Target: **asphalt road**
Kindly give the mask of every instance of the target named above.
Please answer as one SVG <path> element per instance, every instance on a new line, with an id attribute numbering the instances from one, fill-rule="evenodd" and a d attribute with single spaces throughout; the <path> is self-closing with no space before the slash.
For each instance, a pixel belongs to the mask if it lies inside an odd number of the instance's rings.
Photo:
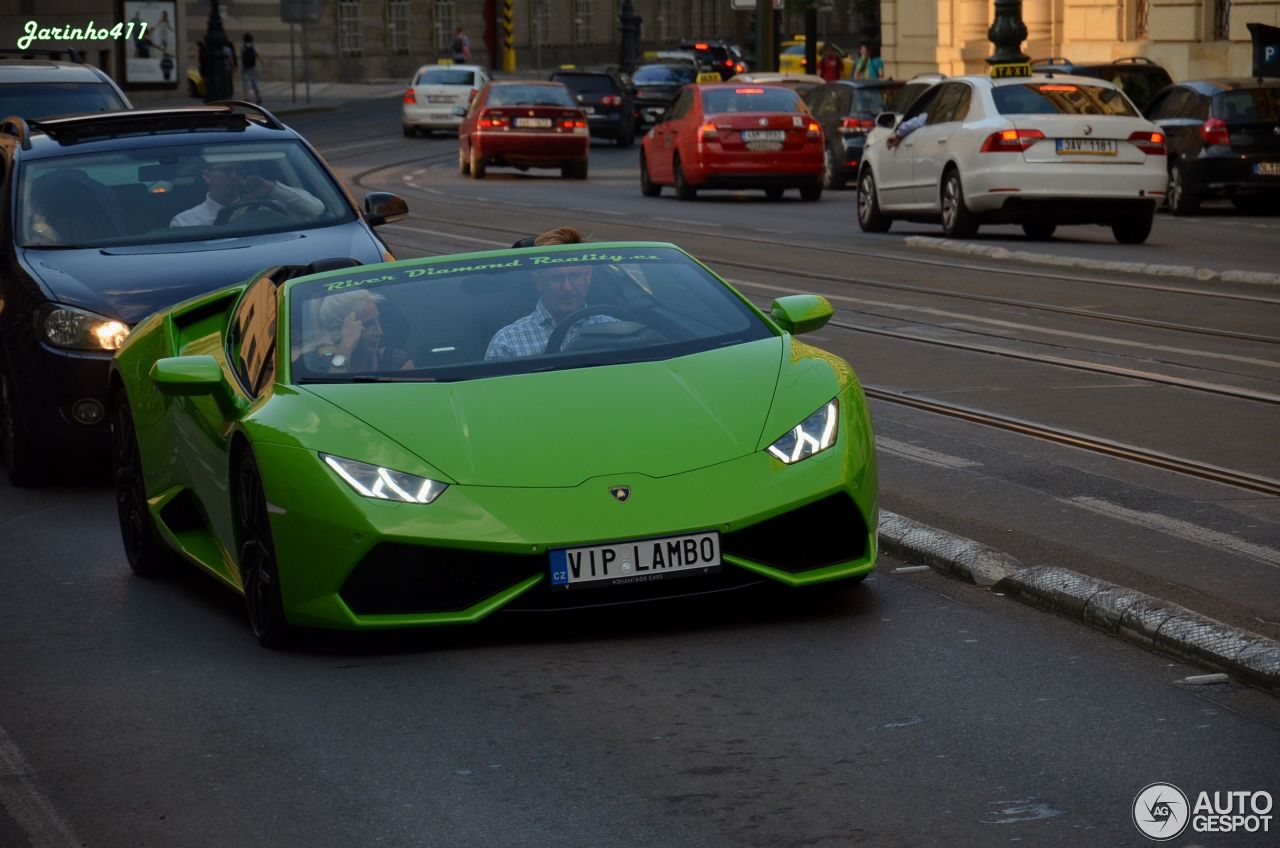
<path id="1" fill-rule="evenodd" d="M 101 479 L 21 492 L 0 485 L 0 846 L 591 846 L 1096 845 L 1145 845 L 1130 819 L 1133 797 L 1147 784 L 1168 780 L 1186 791 L 1267 790 L 1280 797 L 1280 710 L 1275 699 L 1234 684 L 1192 686 L 1179 681 L 1201 672 L 1003 598 L 888 559 L 861 588 L 800 593 L 762 592 L 572 616 L 509 615 L 469 630 L 318 639 L 307 651 L 267 653 L 253 643 L 239 599 L 195 573 L 155 583 L 130 576 L 120 548 L 110 490 Z M 1280 478 L 1274 442 L 1279 291 L 1246 286 L 1058 273 L 916 253 L 897 232 L 871 239 L 856 231 L 852 193 L 827 194 L 817 205 L 722 194 L 687 204 L 639 197 L 636 152 L 594 146 L 588 182 L 496 170 L 483 183 L 458 177 L 452 139 L 401 139 L 394 100 L 293 119 L 352 183 L 354 192 L 392 188 L 410 199 L 411 218 L 382 230 L 401 257 L 488 248 L 553 225 L 576 224 L 594 237 L 675 240 L 765 305 L 780 292 L 820 291 L 837 307 L 836 321 L 810 338 L 852 360 L 866 386 L 1076 431 L 1255 476 Z M 1063 565 L 1120 582 L 1272 636 L 1280 634 L 1280 510 L 1274 497 L 889 402 L 873 401 L 885 507 L 991 544 L 1034 564 Z M 1273 836 L 1186 833 L 1173 845 L 1269 845 Z M 1236 254 L 1275 248 L 1220 215 L 1202 225 L 1246 240 Z M 1152 238 L 1186 247 L 1163 215 Z M 1231 257 L 1207 248 L 1201 266 Z M 1109 245 L 1111 259 L 1135 249 Z"/>

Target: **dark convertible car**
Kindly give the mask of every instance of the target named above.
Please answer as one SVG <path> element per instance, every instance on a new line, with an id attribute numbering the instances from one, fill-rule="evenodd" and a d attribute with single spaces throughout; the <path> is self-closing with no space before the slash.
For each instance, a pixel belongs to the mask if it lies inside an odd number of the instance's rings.
<path id="1" fill-rule="evenodd" d="M 312 147 L 267 111 L 250 104 L 229 103 L 181 109 L 122 111 L 27 121 L 14 116 L 0 122 L 0 174 L 5 174 L 0 219 L 0 451 L 12 483 L 27 486 L 42 478 L 52 446 L 62 454 L 99 453 L 105 461 L 110 443 L 105 401 L 109 361 L 135 324 L 153 311 L 242 279 L 270 265 L 303 265 L 336 257 L 349 264 L 382 262 L 393 258 L 370 227 L 407 215 L 405 201 L 392 194 L 370 194 L 361 211 Z"/>

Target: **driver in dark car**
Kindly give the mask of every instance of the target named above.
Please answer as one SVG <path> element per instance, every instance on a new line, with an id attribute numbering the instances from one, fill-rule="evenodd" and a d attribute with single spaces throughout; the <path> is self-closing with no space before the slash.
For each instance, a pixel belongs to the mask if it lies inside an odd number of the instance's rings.
<path id="1" fill-rule="evenodd" d="M 239 203 L 246 209 L 259 208 L 282 211 L 302 220 L 315 217 L 325 211 L 323 202 L 305 191 L 251 174 L 243 163 L 226 161 L 207 162 L 202 176 L 209 190 L 203 202 L 174 216 L 170 223 L 170 227 L 207 226 L 226 222 L 217 220 L 219 213 L 226 207 Z"/>
<path id="2" fill-rule="evenodd" d="M 537 269 L 531 272 L 540 298 L 533 312 L 500 329 L 490 341 L 485 354 L 485 360 L 507 359 L 531 356 L 544 353 L 549 339 L 558 324 L 583 307 L 592 279 L 592 269 L 589 265 Z M 532 240 L 535 246 L 583 243 L 582 233 L 572 227 L 561 227 L 541 233 Z M 607 323 L 618 319 L 605 315 L 592 315 L 582 319 L 582 324 Z"/>

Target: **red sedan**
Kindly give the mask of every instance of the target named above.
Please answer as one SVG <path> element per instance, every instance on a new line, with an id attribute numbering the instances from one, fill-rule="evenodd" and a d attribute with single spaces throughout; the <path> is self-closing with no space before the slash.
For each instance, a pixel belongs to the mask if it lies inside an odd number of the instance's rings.
<path id="1" fill-rule="evenodd" d="M 778 199 L 787 188 L 799 188 L 802 200 L 815 201 L 821 197 L 824 147 L 821 127 L 810 115 L 799 95 L 789 88 L 771 85 L 728 84 L 687 85 L 643 140 L 641 159 L 641 185 L 644 196 L 659 196 L 663 185 L 673 185 L 679 200 L 694 200 L 699 189 L 763 188 L 770 199 Z"/>
<path id="2" fill-rule="evenodd" d="M 487 84 L 473 100 L 459 129 L 459 168 L 461 174 L 483 180 L 488 166 L 560 168 L 562 176 L 586 180 L 588 173 L 588 154 L 590 139 L 587 119 L 562 83 L 523 81 L 495 81 Z"/>

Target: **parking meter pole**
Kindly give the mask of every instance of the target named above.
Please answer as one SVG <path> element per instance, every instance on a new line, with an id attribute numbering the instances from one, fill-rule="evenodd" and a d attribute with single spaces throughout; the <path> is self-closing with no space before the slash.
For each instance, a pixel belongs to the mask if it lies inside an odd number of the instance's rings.
<path id="1" fill-rule="evenodd" d="M 804 11 L 805 47 L 804 72 L 808 74 L 817 74 L 817 11 L 816 2 L 811 1 Z"/>
<path id="2" fill-rule="evenodd" d="M 620 44 L 619 65 L 626 70 L 630 68 L 639 60 L 639 35 L 642 18 L 636 14 L 632 0 L 622 0 L 619 17 L 620 31 L 621 35 Z"/>
<path id="3" fill-rule="evenodd" d="M 302 24 L 303 44 L 303 65 L 304 73 L 305 103 L 310 106 L 311 98 L 309 59 L 309 32 L 308 23 L 304 20 Z"/>
<path id="4" fill-rule="evenodd" d="M 289 22 L 290 44 L 290 68 L 291 90 L 291 102 L 296 104 L 297 100 L 297 78 L 295 64 L 295 23 Z"/>
<path id="5" fill-rule="evenodd" d="M 757 67 L 752 70 L 760 72 L 767 72 L 776 70 L 775 52 L 773 46 L 774 30 L 775 26 L 774 17 L 774 11 L 770 0 L 757 0 L 756 21 L 757 25 L 756 40 L 756 59 Z"/>
<path id="6" fill-rule="evenodd" d="M 230 47 L 221 19 L 217 0 L 211 0 L 211 8 L 205 38 L 205 67 L 201 69 L 205 82 L 205 102 L 228 99 L 231 95 L 231 82 L 229 64 L 226 59 L 227 52 Z"/>
<path id="7" fill-rule="evenodd" d="M 1029 32 L 1022 18 L 1022 0 L 994 0 L 995 16 L 992 24 L 988 31 L 988 37 L 995 47 L 994 52 L 985 61 L 990 65 L 1017 64 L 1029 62 L 1029 57 L 1020 50 Z"/>

